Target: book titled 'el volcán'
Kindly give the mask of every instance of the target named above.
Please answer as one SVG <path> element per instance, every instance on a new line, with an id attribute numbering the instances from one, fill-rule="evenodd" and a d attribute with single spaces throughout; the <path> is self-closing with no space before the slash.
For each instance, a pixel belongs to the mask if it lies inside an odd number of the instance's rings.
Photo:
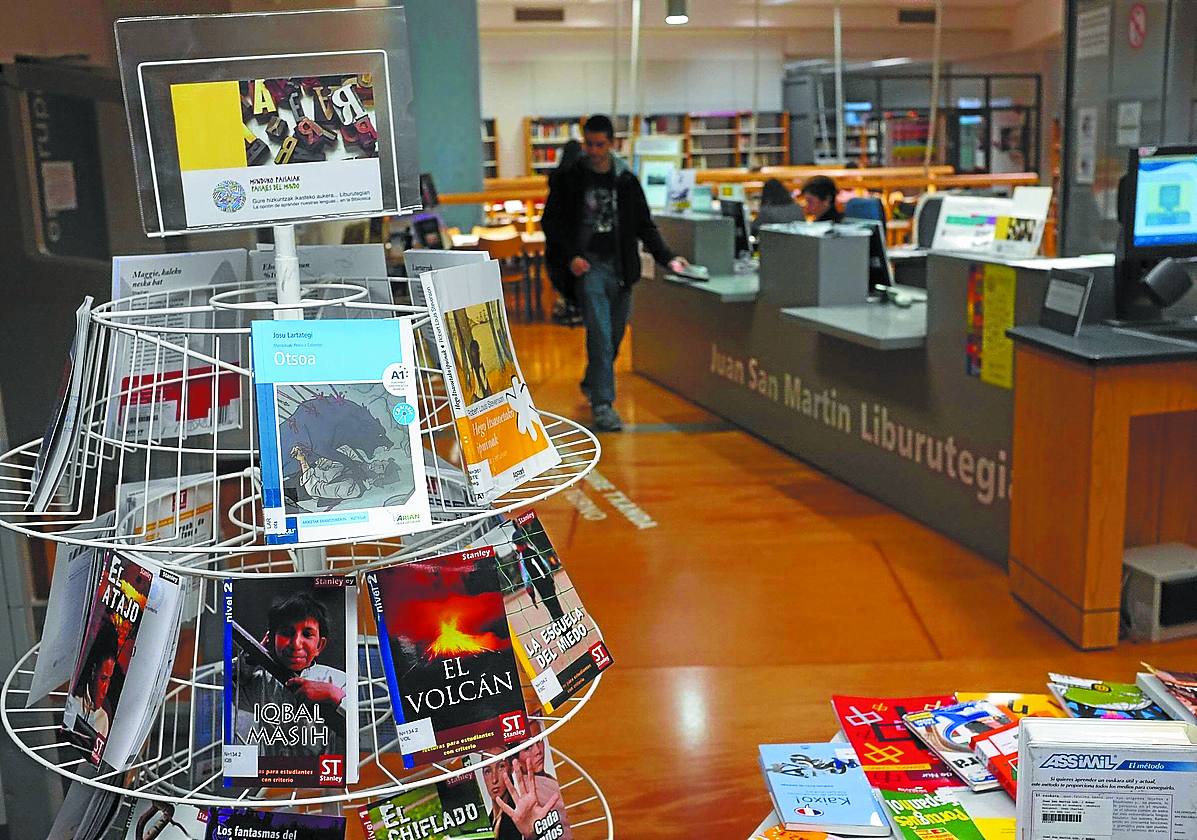
<path id="1" fill-rule="evenodd" d="M 366 575 L 405 766 L 412 767 L 484 750 L 501 749 L 528 736 L 526 712 L 502 596 L 494 549 L 487 547 L 390 567 Z"/>

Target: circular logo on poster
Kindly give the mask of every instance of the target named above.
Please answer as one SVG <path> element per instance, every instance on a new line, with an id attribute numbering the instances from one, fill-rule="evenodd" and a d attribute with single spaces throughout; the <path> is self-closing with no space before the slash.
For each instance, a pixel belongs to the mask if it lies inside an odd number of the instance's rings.
<path id="1" fill-rule="evenodd" d="M 214 189 L 212 195 L 215 206 L 220 210 L 227 213 L 235 213 L 244 207 L 246 200 L 246 190 L 239 182 L 232 180 L 225 180 L 218 183 Z"/>

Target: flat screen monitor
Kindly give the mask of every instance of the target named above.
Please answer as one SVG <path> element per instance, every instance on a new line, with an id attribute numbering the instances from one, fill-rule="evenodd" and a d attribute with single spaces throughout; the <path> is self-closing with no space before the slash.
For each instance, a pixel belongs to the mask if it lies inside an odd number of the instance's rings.
<path id="1" fill-rule="evenodd" d="M 868 290 L 870 294 L 878 286 L 889 286 L 893 284 L 893 277 L 886 250 L 884 223 L 871 219 L 845 217 L 844 222 L 868 228 L 870 232 L 868 270 Z"/>
<path id="2" fill-rule="evenodd" d="M 419 179 L 422 205 L 425 210 L 431 210 L 439 205 L 439 196 L 431 173 L 421 173 Z"/>
<path id="3" fill-rule="evenodd" d="M 745 206 L 743 202 L 726 199 L 720 199 L 720 211 L 722 216 L 732 219 L 735 226 L 735 249 L 737 257 L 750 251 L 750 247 Z"/>
<path id="4" fill-rule="evenodd" d="M 1131 220 L 1130 248 L 1142 256 L 1197 256 L 1197 146 L 1173 146 L 1169 147 L 1145 147 L 1132 150 L 1129 171 L 1131 182 L 1128 196 L 1131 202 L 1127 216 Z"/>

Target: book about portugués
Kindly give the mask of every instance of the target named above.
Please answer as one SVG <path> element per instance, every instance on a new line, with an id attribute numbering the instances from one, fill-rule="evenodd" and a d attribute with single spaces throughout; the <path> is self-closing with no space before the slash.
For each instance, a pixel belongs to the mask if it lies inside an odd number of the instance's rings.
<path id="1" fill-rule="evenodd" d="M 1157 669 L 1146 663 L 1140 663 L 1147 669 L 1147 673 L 1138 673 L 1136 683 L 1140 688 L 1175 720 L 1197 724 L 1197 673 Z"/>
<path id="2" fill-rule="evenodd" d="M 490 546 L 380 569 L 366 575 L 404 763 L 409 768 L 485 750 L 503 750 L 527 736 L 526 711 L 498 577 L 495 553 Z"/>
<path id="3" fill-rule="evenodd" d="M 529 725 L 524 743 L 514 755 L 480 766 L 475 773 L 484 801 L 493 837 L 497 840 L 573 840 L 573 832 L 547 740 L 543 737 L 533 741 L 541 732 L 540 724 L 533 720 Z M 479 752 L 462 759 L 465 766 L 478 765 L 484 758 Z"/>
<path id="4" fill-rule="evenodd" d="M 818 743 L 814 744 L 765 744 L 759 746 L 759 760 L 769 792 L 780 820 L 787 830 L 815 829 L 828 832 L 864 836 L 886 836 L 890 834 L 889 824 L 851 747 L 843 744 Z"/>
<path id="5" fill-rule="evenodd" d="M 503 524 L 498 545 L 500 578 L 508 620 L 517 642 L 515 652 L 545 710 L 551 713 L 563 703 L 580 692 L 613 663 L 598 626 L 586 610 L 546 532 L 535 512 L 529 511 Z"/>
<path id="6" fill-rule="evenodd" d="M 491 840 L 495 837 L 478 780 L 471 774 L 408 790 L 387 799 L 362 806 L 358 811 L 366 840 Z"/>
<path id="7" fill-rule="evenodd" d="M 104 571 L 90 604 L 87 627 L 64 707 L 64 727 L 71 742 L 85 751 L 90 764 L 98 765 L 103 755 L 119 701 L 125 687 L 137 636 L 142 624 L 153 577 L 152 571 L 116 552 L 109 552 L 104 564 Z"/>
<path id="8" fill-rule="evenodd" d="M 1169 716 L 1136 685 L 1110 682 L 1049 672 L 1048 688 L 1070 717 L 1094 719 L 1168 720 Z"/>
<path id="9" fill-rule="evenodd" d="M 225 787 L 275 787 L 298 788 L 343 787 L 358 781 L 357 588 L 353 576 L 326 575 L 307 578 L 236 578 L 223 581 L 224 672 L 223 759 Z"/>
<path id="10" fill-rule="evenodd" d="M 258 810 L 242 807 L 219 806 L 208 809 L 207 830 L 202 840 L 344 840 L 346 821 L 344 817 L 331 815 L 289 812 L 276 809 Z"/>
<path id="11" fill-rule="evenodd" d="M 251 326 L 266 543 L 275 545 L 360 537 L 407 534 L 429 527 L 431 520 L 420 436 L 411 318 L 370 320 L 254 321 Z"/>
<path id="12" fill-rule="evenodd" d="M 970 701 L 930 710 L 911 712 L 903 717 L 904 723 L 974 791 L 990 790 L 999 786 L 997 779 L 987 770 L 972 750 L 971 743 L 975 736 L 1007 725 L 1012 721 L 994 705 L 985 701 Z"/>
<path id="13" fill-rule="evenodd" d="M 883 790 L 880 794 L 890 812 L 897 836 L 906 840 L 985 840 L 984 836 L 967 812 L 960 804 L 935 792 L 908 792 Z"/>
<path id="14" fill-rule="evenodd" d="M 960 785 L 957 777 L 945 763 L 921 743 L 907 728 L 902 718 L 906 713 L 951 705 L 955 702 L 952 694 L 896 698 L 832 696 L 832 703 L 844 733 L 855 752 L 872 785 L 880 789 L 929 788 Z"/>
<path id="15" fill-rule="evenodd" d="M 561 464 L 561 458 L 547 434 L 517 360 L 508 325 L 498 263 L 489 261 L 429 271 L 421 275 L 422 290 L 430 308 L 431 322 L 474 500 L 485 503 Z"/>

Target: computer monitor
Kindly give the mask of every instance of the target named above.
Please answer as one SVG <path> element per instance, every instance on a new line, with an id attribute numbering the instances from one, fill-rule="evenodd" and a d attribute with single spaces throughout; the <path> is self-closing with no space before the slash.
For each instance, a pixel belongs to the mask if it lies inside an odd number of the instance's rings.
<path id="1" fill-rule="evenodd" d="M 424 210 L 432 210 L 439 205 L 439 196 L 431 173 L 420 173 L 419 180 L 422 204 Z"/>
<path id="2" fill-rule="evenodd" d="M 870 232 L 868 274 L 868 292 L 872 293 L 877 286 L 887 287 L 894 284 L 893 276 L 886 249 L 885 228 L 883 223 L 873 219 L 845 217 L 843 222 L 869 228 Z"/>
<path id="3" fill-rule="evenodd" d="M 1118 185 L 1118 215 L 1120 229 L 1116 251 L 1115 273 L 1117 312 L 1119 319 L 1137 321 L 1160 319 L 1163 307 L 1145 288 L 1143 280 L 1156 265 L 1168 257 L 1183 259 L 1197 256 L 1197 145 L 1136 147 L 1129 151 L 1127 172 Z"/>
<path id="4" fill-rule="evenodd" d="M 744 202 L 727 199 L 720 199 L 720 211 L 722 216 L 732 219 L 735 226 L 735 256 L 737 257 L 750 252 L 750 244 L 746 211 Z"/>

